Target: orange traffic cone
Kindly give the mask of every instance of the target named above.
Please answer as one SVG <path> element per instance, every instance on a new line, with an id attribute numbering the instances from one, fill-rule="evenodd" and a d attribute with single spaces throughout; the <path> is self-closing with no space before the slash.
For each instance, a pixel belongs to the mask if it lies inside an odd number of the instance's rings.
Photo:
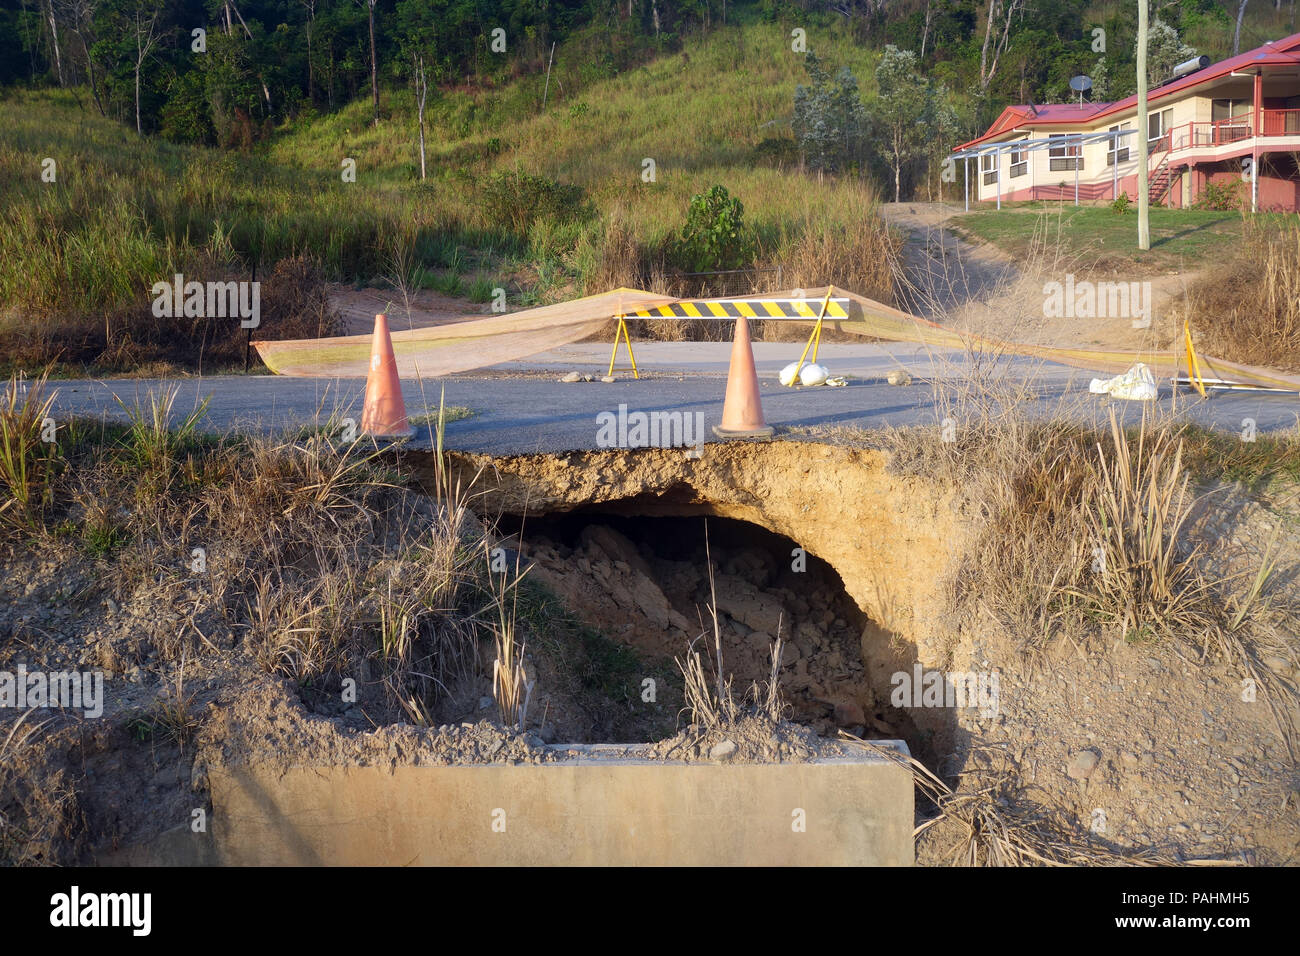
<path id="1" fill-rule="evenodd" d="M 361 427 L 362 432 L 373 437 L 408 437 L 414 434 L 408 422 L 386 315 L 376 314 L 370 365 L 368 374 Z"/>
<path id="2" fill-rule="evenodd" d="M 774 429 L 766 424 L 763 415 L 751 342 L 746 318 L 742 316 L 737 319 L 730 362 L 726 393 L 721 424 L 712 429 L 718 438 L 767 438 L 773 435 Z"/>

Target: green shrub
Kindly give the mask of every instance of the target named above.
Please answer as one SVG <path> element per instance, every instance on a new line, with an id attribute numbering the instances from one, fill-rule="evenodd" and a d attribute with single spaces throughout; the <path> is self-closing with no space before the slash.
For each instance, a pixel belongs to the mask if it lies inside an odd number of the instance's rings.
<path id="1" fill-rule="evenodd" d="M 486 303 L 492 300 L 495 287 L 494 283 L 488 278 L 483 276 L 476 276 L 470 283 L 466 292 L 467 299 L 475 303 Z"/>
<path id="2" fill-rule="evenodd" d="M 584 191 L 580 186 L 562 183 L 543 177 L 520 172 L 505 171 L 495 174 L 482 183 L 480 188 L 483 210 L 490 225 L 524 236 L 534 222 L 543 220 L 555 222 L 563 222 L 586 216 L 587 208 Z"/>
<path id="3" fill-rule="evenodd" d="M 1242 200 L 1240 193 L 1241 183 L 1237 181 L 1221 182 L 1209 180 L 1204 185 L 1194 204 L 1194 208 L 1215 211 L 1234 211 L 1241 208 Z"/>
<path id="4" fill-rule="evenodd" d="M 794 166 L 798 164 L 800 156 L 798 144 L 792 139 L 784 137 L 766 137 L 753 149 L 753 161 L 755 165 L 762 165 L 780 169 Z"/>
<path id="5" fill-rule="evenodd" d="M 706 193 L 692 197 L 686 223 L 678 237 L 669 240 L 667 251 L 669 260 L 678 268 L 687 272 L 703 272 L 742 268 L 753 263 L 757 247 L 753 235 L 744 223 L 744 206 L 738 199 L 731 197 L 724 186 L 715 185 Z"/>
<path id="6" fill-rule="evenodd" d="M 1111 211 L 1117 214 L 1124 214 L 1128 212 L 1130 207 L 1130 200 L 1127 193 L 1121 193 L 1111 204 Z"/>
<path id="7" fill-rule="evenodd" d="M 196 70 L 191 70 L 180 75 L 172 82 L 168 97 L 160 112 L 162 137 L 172 142 L 183 143 L 209 144 L 215 141 L 215 132 L 212 122 L 203 72 Z"/>

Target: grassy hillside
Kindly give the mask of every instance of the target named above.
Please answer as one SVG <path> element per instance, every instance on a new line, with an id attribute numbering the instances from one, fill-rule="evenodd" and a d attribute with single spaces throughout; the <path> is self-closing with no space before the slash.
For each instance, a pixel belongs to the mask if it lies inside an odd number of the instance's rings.
<path id="1" fill-rule="evenodd" d="M 409 86 L 385 85 L 379 125 L 365 96 L 329 114 L 305 108 L 246 151 L 169 144 L 97 115 L 85 90 L 0 91 L 0 364 L 28 369 L 55 360 L 71 368 L 135 371 L 161 363 L 214 370 L 243 364 L 243 335 L 230 323 L 153 318 L 149 286 L 178 272 L 201 281 L 257 276 L 264 281 L 263 337 L 312 335 L 326 328 L 322 281 L 429 287 L 484 303 L 502 286 L 514 307 L 622 286 L 682 287 L 667 246 L 682 227 L 692 197 L 719 183 L 742 202 L 754 241 L 746 263 L 765 270 L 730 287 L 838 285 L 888 301 L 893 293 L 889 257 L 895 244 L 875 212 L 876 188 L 866 177 L 816 177 L 800 171 L 789 125 L 796 85 L 807 80 L 802 55 L 791 50 L 789 24 L 763 22 L 749 9 L 728 25 L 685 37 L 677 52 L 603 57 L 596 28 L 582 30 L 558 48 L 548 88 L 544 72 L 529 70 L 431 91 L 426 112 L 427 180 L 420 180 L 415 98 Z M 867 101 L 873 96 L 877 51 L 811 17 L 806 41 L 828 70 L 850 66 Z M 1286 14 L 1249 9 L 1243 45 L 1284 30 Z M 1192 43 L 1230 44 L 1221 19 L 1201 21 Z M 1007 220 L 971 223 L 975 231 L 1006 232 Z M 343 182 L 343 161 L 355 160 L 356 182 Z M 972 116 L 976 105 L 961 94 L 961 112 Z M 41 178 L 53 159 L 55 181 Z"/>
<path id="2" fill-rule="evenodd" d="M 385 119 L 371 127 L 364 100 L 330 115 L 301 117 L 247 153 L 178 146 L 143 138 L 95 115 L 70 93 L 14 91 L 0 103 L 0 175 L 13 186 L 0 197 L 0 342 L 11 365 L 62 359 L 114 368 L 156 359 L 181 361 L 202 342 L 217 365 L 242 355 L 240 337 L 150 316 L 150 285 L 177 272 L 200 279 L 248 277 L 255 261 L 266 279 L 279 261 L 305 255 L 324 278 L 355 282 L 407 282 L 486 299 L 493 285 L 506 287 L 514 304 L 550 300 L 619 285 L 664 283 L 663 242 L 682 226 L 691 197 L 719 182 L 745 205 L 745 221 L 756 238 L 755 266 L 781 268 L 783 285 L 815 285 L 829 280 L 883 299 L 891 296 L 884 229 L 874 211 L 875 189 L 863 179 L 815 179 L 792 168 L 788 123 L 796 83 L 804 79 L 802 61 L 776 27 L 752 25 L 719 30 L 639 69 L 591 83 L 577 93 L 555 80 L 543 114 L 532 76 L 494 90 L 433 92 L 427 113 L 428 179 L 420 182 L 414 99 L 409 89 L 387 90 Z M 518 173 L 582 188 L 582 199 L 537 213 L 534 196 L 515 196 Z M 869 86 L 873 54 L 815 31 L 808 40 L 829 65 L 850 64 Z M 270 336 L 302 332 L 299 316 L 283 316 L 258 332 Z M 57 162 L 55 183 L 40 178 L 46 156 Z M 343 182 L 343 160 L 356 160 L 356 182 Z M 647 160 L 654 160 L 654 181 L 642 180 Z"/>

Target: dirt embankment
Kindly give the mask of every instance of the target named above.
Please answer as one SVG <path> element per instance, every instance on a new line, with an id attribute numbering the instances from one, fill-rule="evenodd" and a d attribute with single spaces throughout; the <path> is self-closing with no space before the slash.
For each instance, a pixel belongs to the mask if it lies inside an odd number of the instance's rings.
<path id="1" fill-rule="evenodd" d="M 705 593 L 697 575 L 684 583 L 672 552 L 649 528 L 658 520 L 711 516 L 749 522 L 783 538 L 714 553 L 725 652 L 745 676 L 762 668 L 745 644 L 777 617 L 786 620 L 795 651 L 782 670 L 783 685 L 798 717 L 829 733 L 862 722 L 868 735 L 902 736 L 927 763 L 944 774 L 1013 780 L 1010 802 L 1109 852 L 1148 852 L 1169 859 L 1205 858 L 1280 863 L 1295 860 L 1300 841 L 1294 760 L 1265 699 L 1244 692 L 1243 674 L 1221 659 L 1198 660 L 1176 645 L 1102 640 L 1081 646 L 1066 634 L 1050 635 L 1042 651 L 1026 654 L 1023 642 L 986 625 L 975 606 L 954 620 L 950 589 L 976 522 L 961 491 L 930 479 L 896 474 L 884 452 L 791 443 L 720 446 L 698 461 L 676 452 L 605 452 L 495 459 L 463 456 L 456 463 L 465 480 L 480 472 L 478 508 L 486 515 L 572 512 L 581 529 L 566 536 L 545 522 L 525 523 L 517 544 L 541 576 L 593 620 L 622 622 L 632 640 L 672 643 L 692 633 L 680 619 Z M 1260 500 L 1247 507 L 1225 501 L 1198 512 L 1191 535 L 1209 546 L 1228 575 L 1251 571 L 1260 558 L 1259 545 L 1285 517 L 1286 504 Z M 915 669 L 998 675 L 998 704 L 992 709 L 893 700 L 897 675 Z M 801 589 L 782 566 L 794 546 L 827 563 L 833 574 Z M 824 617 L 813 588 L 837 579 L 854 608 Z M 847 651 L 838 636 L 851 619 L 861 628 L 854 667 L 836 668 Z M 1273 656 L 1265 662 L 1284 681 L 1296 680 L 1295 660 Z M 938 844 L 918 849 L 920 861 L 942 862 L 946 851 Z M 1295 561 L 1285 558 L 1280 580 L 1291 580 Z"/>
<path id="2" fill-rule="evenodd" d="M 999 778 L 1004 812 L 1051 820 L 1078 845 L 1186 858 L 1293 863 L 1300 843 L 1294 763 L 1264 700 L 1245 700 L 1239 672 L 1212 657 L 1199 661 L 1170 643 L 1074 642 L 1059 634 L 1037 655 L 984 623 L 977 607 L 954 619 L 952 577 L 967 558 L 979 520 L 962 490 L 930 476 L 901 473 L 885 451 L 778 441 L 710 446 L 700 460 L 669 449 L 500 458 L 454 455 L 452 481 L 475 479 L 472 503 L 498 546 L 557 597 L 578 622 L 521 606 L 535 696 L 525 732 L 499 731 L 488 679 L 480 672 L 432 710 L 428 728 L 374 705 L 361 672 L 362 700 L 352 705 L 319 687 L 270 674 L 251 652 L 248 624 L 219 614 L 186 615 L 210 586 L 186 575 L 160 600 L 147 581 L 130 593 L 105 587 L 103 567 L 58 540 L 8 548 L 0 591 L 0 669 L 99 667 L 105 671 L 105 721 L 58 712 L 29 739 L 20 728 L 0 772 L 0 851 L 26 862 L 87 862 L 181 838 L 207 803 L 207 768 L 216 763 L 311 764 L 539 761 L 550 741 L 674 741 L 658 752 L 707 760 L 712 749 L 686 729 L 671 661 L 702 633 L 711 653 L 714 633 L 707 609 L 715 594 L 724 664 L 738 694 L 767 675 L 765 649 L 778 630 L 789 643 L 778 668 L 791 715 L 810 731 L 902 738 L 928 765 L 951 780 Z M 1226 557 L 1285 517 L 1274 508 L 1215 507 L 1197 516 L 1195 531 Z M 998 675 L 997 698 L 967 705 L 894 692 L 917 671 Z M 169 660 L 165 648 L 188 623 L 202 630 L 190 659 Z M 640 687 L 651 675 L 663 691 L 656 708 L 643 708 Z M 1281 678 L 1295 681 L 1294 659 L 1283 656 L 1263 662 Z M 427 480 L 429 456 L 410 452 L 400 464 Z M 945 862 L 945 843 L 919 846 L 920 862 Z M 773 749 L 779 759 L 798 759 L 808 745 Z M 0 713 L 0 743 L 19 714 Z M 1280 579 L 1291 582 L 1296 570 L 1293 556 L 1284 560 Z M 184 696 L 186 728 L 169 719 Z"/>

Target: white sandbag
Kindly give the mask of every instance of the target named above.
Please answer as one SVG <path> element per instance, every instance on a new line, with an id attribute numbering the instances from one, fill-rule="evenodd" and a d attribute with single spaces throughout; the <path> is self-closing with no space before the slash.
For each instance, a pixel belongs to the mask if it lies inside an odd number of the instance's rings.
<path id="1" fill-rule="evenodd" d="M 1151 370 L 1143 363 L 1137 363 L 1125 373 L 1107 380 L 1093 379 L 1090 384 L 1090 392 L 1094 394 L 1107 394 L 1115 398 L 1130 400 L 1149 401 L 1157 398 L 1157 387 Z"/>
<path id="2" fill-rule="evenodd" d="M 799 362 L 792 362 L 780 371 L 779 376 L 779 381 L 781 385 L 789 387 L 795 384 L 799 366 Z"/>
<path id="3" fill-rule="evenodd" d="M 800 373 L 800 377 L 801 383 L 805 386 L 816 386 L 825 383 L 829 377 L 829 370 L 824 366 L 817 364 L 809 364 L 804 366 Z"/>

